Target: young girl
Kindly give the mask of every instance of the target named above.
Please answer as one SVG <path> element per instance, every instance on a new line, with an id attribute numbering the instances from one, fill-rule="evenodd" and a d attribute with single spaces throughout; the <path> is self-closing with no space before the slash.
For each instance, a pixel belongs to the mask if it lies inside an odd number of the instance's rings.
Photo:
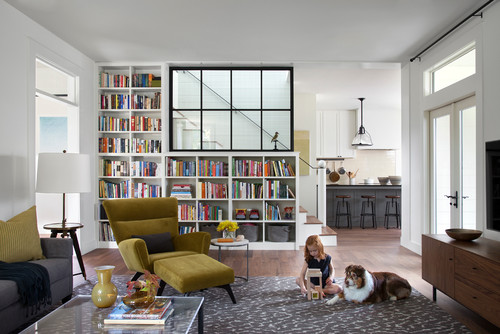
<path id="1" fill-rule="evenodd" d="M 323 292 L 327 294 L 336 294 L 342 291 L 341 285 L 334 284 L 334 269 L 331 260 L 331 256 L 324 253 L 324 247 L 319 236 L 317 235 L 312 235 L 307 238 L 304 253 L 305 261 L 301 270 L 300 276 L 296 280 L 296 282 L 299 286 L 301 290 L 301 294 L 307 294 L 305 274 L 306 275 L 307 268 L 316 268 L 321 270 L 322 274 L 322 278 Z M 319 277 L 311 277 L 311 286 L 313 287 L 319 284 Z"/>

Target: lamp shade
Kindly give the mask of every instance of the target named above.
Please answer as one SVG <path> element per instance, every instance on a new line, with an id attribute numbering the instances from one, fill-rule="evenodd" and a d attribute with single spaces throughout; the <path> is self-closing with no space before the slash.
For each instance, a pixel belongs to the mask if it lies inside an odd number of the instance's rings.
<path id="1" fill-rule="evenodd" d="M 91 188 L 90 173 L 90 162 L 89 155 L 85 154 L 69 153 L 40 153 L 38 157 L 38 164 L 37 177 L 36 192 L 41 193 L 79 193 L 90 192 Z"/>

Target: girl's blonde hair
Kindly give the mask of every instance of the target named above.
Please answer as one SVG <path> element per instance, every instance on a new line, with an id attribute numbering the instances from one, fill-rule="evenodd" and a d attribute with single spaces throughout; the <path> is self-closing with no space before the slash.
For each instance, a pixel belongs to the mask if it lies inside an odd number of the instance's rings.
<path id="1" fill-rule="evenodd" d="M 312 235 L 307 238 L 306 243 L 304 249 L 304 257 L 306 262 L 309 262 L 313 257 L 310 255 L 309 250 L 307 246 L 316 246 L 318 251 L 318 256 L 320 259 L 324 259 L 326 255 L 324 251 L 324 247 L 320 238 L 319 235 Z"/>

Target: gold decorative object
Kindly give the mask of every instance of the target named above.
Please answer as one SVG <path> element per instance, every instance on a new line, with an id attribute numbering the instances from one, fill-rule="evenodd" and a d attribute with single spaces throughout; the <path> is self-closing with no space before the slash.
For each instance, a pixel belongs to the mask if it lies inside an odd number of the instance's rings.
<path id="1" fill-rule="evenodd" d="M 94 287 L 91 294 L 91 298 L 94 304 L 98 307 L 103 308 L 111 306 L 115 303 L 118 293 L 116 286 L 111 282 L 112 273 L 115 267 L 115 266 L 108 265 L 106 266 L 100 266 L 95 268 L 97 275 L 98 279 L 98 283 Z"/>

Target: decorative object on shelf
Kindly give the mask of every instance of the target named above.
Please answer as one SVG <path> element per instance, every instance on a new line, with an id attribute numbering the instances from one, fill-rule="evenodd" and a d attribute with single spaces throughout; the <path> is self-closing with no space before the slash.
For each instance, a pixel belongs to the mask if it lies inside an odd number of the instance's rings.
<path id="1" fill-rule="evenodd" d="M 249 216 L 249 219 L 254 220 L 256 220 L 260 219 L 260 214 L 258 209 L 251 209 Z"/>
<path id="2" fill-rule="evenodd" d="M 237 223 L 238 222 L 228 221 L 221 221 L 217 227 L 217 231 L 222 231 L 223 233 L 223 238 L 226 239 L 235 239 L 236 237 L 236 231 L 239 227 Z"/>
<path id="3" fill-rule="evenodd" d="M 271 140 L 271 143 L 275 142 L 274 143 L 274 150 L 278 150 L 277 147 L 277 145 L 279 133 L 276 130 L 275 134 Z"/>
<path id="4" fill-rule="evenodd" d="M 468 229 L 454 228 L 452 229 L 446 229 L 445 231 L 447 235 L 456 240 L 461 241 L 470 241 L 474 240 L 478 238 L 482 235 L 482 231 L 478 230 Z"/>
<path id="5" fill-rule="evenodd" d="M 141 280 L 131 281 L 127 282 L 127 295 L 123 299 L 123 303 L 128 306 L 134 308 L 146 308 L 153 303 L 154 303 L 156 294 L 159 287 L 160 277 L 154 274 L 147 270 L 144 270 L 144 276 L 145 280 Z"/>
<path id="6" fill-rule="evenodd" d="M 108 307 L 114 304 L 118 295 L 118 291 L 115 285 L 111 281 L 112 273 L 115 267 L 116 266 L 108 265 L 106 266 L 100 266 L 95 268 L 96 273 L 98 278 L 98 283 L 94 287 L 91 294 L 91 298 L 93 302 L 97 307 L 104 308 Z"/>
<path id="7" fill-rule="evenodd" d="M 285 207 L 284 210 L 284 219 L 288 219 L 289 220 L 293 219 L 293 213 L 294 207 Z"/>
<path id="8" fill-rule="evenodd" d="M 363 100 L 366 98 L 357 98 L 360 100 L 361 104 L 361 123 L 359 129 L 356 134 L 353 140 L 351 145 L 354 146 L 372 146 L 373 144 L 370 134 L 366 131 L 363 125 Z"/>
<path id="9" fill-rule="evenodd" d="M 89 155 L 85 154 L 71 153 L 67 153 L 65 149 L 62 153 L 39 153 L 38 162 L 36 192 L 41 193 L 62 193 L 63 204 L 62 223 L 62 228 L 65 228 L 66 220 L 66 207 L 65 203 L 66 193 L 81 193 L 90 192 L 90 187 L 91 183 L 90 176 L 90 162 Z"/>
<path id="10" fill-rule="evenodd" d="M 240 220 L 245 220 L 246 218 L 246 209 L 235 209 L 235 219 Z"/>

